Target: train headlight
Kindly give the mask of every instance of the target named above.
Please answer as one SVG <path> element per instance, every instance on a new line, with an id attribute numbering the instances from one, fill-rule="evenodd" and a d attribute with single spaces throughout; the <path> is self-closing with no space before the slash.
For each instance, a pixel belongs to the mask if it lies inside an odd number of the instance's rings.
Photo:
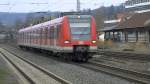
<path id="1" fill-rule="evenodd" d="M 67 40 L 63 42 L 65 43 L 66 44 L 67 44 L 71 42 Z"/>
<path id="2" fill-rule="evenodd" d="M 97 42 L 94 40 L 91 42 L 95 44 Z"/>
<path id="3" fill-rule="evenodd" d="M 78 16 L 78 19 L 82 18 L 80 17 L 82 16 Z"/>

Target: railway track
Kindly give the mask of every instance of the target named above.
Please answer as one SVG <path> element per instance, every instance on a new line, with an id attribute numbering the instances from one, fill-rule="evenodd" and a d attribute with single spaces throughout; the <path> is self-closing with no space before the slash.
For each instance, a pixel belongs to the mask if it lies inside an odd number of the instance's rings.
<path id="1" fill-rule="evenodd" d="M 72 84 L 72 83 L 54 74 L 39 66 L 24 58 L 17 56 L 16 54 L 9 51 L 5 49 L 0 48 L 0 56 L 2 56 L 7 63 L 12 67 L 10 68 L 13 68 L 20 79 L 19 82 L 20 80 L 21 84 Z"/>
<path id="2" fill-rule="evenodd" d="M 116 67 L 108 65 L 94 61 L 89 61 L 89 63 L 87 64 L 81 64 L 80 66 L 85 68 L 93 70 L 98 72 L 102 72 L 108 74 L 119 77 L 120 78 L 126 79 L 127 80 L 132 81 L 136 83 L 143 84 L 150 84 L 150 74 L 143 73 L 141 72 L 133 71 L 129 70 Z"/>
<path id="3" fill-rule="evenodd" d="M 150 61 L 150 55 L 146 54 L 139 54 L 135 53 L 123 52 L 117 52 L 107 51 L 103 51 L 103 53 L 99 53 L 102 55 L 112 57 L 122 58 L 127 59 L 131 59 L 145 61 Z"/>
<path id="4" fill-rule="evenodd" d="M 84 64 L 86 63 L 81 64 L 73 63 L 71 64 L 75 64 L 82 67 L 93 70 L 99 72 L 101 72 L 112 75 L 113 76 L 114 76 L 125 79 L 131 81 L 135 82 L 137 84 L 149 84 L 150 82 L 150 78 L 149 80 L 150 76 L 149 74 L 147 74 L 134 71 L 127 70 L 115 67 L 110 66 L 108 65 L 102 64 L 98 62 L 93 61 L 89 61 L 91 62 Z M 65 84 L 67 83 L 63 83 L 61 84 Z M 14 54 L 13 52 L 12 54 Z"/>

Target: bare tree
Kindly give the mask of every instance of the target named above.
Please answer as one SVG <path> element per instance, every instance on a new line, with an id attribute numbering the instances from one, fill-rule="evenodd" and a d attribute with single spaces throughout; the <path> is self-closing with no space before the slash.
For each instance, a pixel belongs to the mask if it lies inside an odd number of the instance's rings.
<path id="1" fill-rule="evenodd" d="M 104 15 L 101 9 L 97 9 L 94 16 L 96 21 L 96 26 L 97 30 L 99 30 L 103 28 L 104 28 Z"/>

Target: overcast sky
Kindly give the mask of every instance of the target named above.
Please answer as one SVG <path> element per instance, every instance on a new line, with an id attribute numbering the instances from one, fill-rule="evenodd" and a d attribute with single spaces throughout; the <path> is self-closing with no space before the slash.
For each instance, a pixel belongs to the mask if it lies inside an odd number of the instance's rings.
<path id="1" fill-rule="evenodd" d="M 46 11 L 71 11 L 76 10 L 76 0 L 0 0 L 0 12 L 31 12 Z M 119 4 L 124 2 L 127 0 L 80 0 L 81 4 L 81 9 L 85 9 L 89 8 L 93 9 L 97 8 L 101 6 L 109 6 L 113 4 L 114 5 L 119 5 Z"/>

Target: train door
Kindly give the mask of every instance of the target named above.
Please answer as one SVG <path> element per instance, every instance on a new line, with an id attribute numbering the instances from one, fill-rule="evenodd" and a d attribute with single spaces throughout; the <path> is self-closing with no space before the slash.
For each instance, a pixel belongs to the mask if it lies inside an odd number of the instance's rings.
<path id="1" fill-rule="evenodd" d="M 47 45 L 50 46 L 50 25 L 47 30 L 48 31 L 47 34 Z"/>
<path id="2" fill-rule="evenodd" d="M 45 43 L 43 44 L 47 45 L 47 38 L 48 40 L 47 35 L 48 31 L 48 27 L 43 28 L 45 29 L 44 33 L 46 33 L 44 35 L 45 39 Z"/>
<path id="3" fill-rule="evenodd" d="M 33 29 L 33 44 L 35 47 L 35 31 Z"/>
<path id="4" fill-rule="evenodd" d="M 31 46 L 31 31 L 29 31 L 29 46 Z"/>
<path id="5" fill-rule="evenodd" d="M 41 27 L 39 31 L 40 35 L 40 40 L 39 43 L 40 41 L 40 46 L 39 46 L 41 49 L 42 45 L 42 29 Z"/>
<path id="6" fill-rule="evenodd" d="M 54 42 L 54 26 L 51 26 L 50 31 L 50 42 L 51 48 L 53 48 Z"/>
<path id="7" fill-rule="evenodd" d="M 35 30 L 35 33 L 36 45 L 38 45 L 38 30 Z"/>
<path id="8" fill-rule="evenodd" d="M 45 32 L 44 28 L 42 28 L 41 35 L 41 47 L 44 47 L 45 43 L 44 45 L 45 41 L 45 36 L 44 38 L 45 34 L 44 36 Z"/>
<path id="9" fill-rule="evenodd" d="M 53 37 L 54 41 L 54 48 L 56 48 L 56 43 L 57 45 L 56 41 L 57 43 L 57 25 L 55 25 L 54 28 L 54 39 Z"/>
<path id="10" fill-rule="evenodd" d="M 56 30 L 56 44 L 58 47 L 61 41 L 60 38 L 60 35 L 61 31 L 60 33 L 61 24 L 58 24 Z"/>
<path id="11" fill-rule="evenodd" d="M 27 33 L 26 32 L 24 33 L 25 39 L 24 43 L 26 46 L 27 40 Z"/>
<path id="12" fill-rule="evenodd" d="M 37 45 L 40 46 L 40 42 L 41 38 L 40 33 L 41 35 L 41 29 L 36 30 L 38 31 L 37 34 L 38 34 L 37 37 Z"/>
<path id="13" fill-rule="evenodd" d="M 34 45 L 33 40 L 34 40 L 33 35 L 33 30 L 31 30 L 31 46 L 33 46 Z"/>
<path id="14" fill-rule="evenodd" d="M 149 36 L 148 41 L 149 43 L 150 41 L 150 30 L 148 30 L 148 38 Z"/>
<path id="15" fill-rule="evenodd" d="M 23 45 L 25 45 L 25 32 L 23 32 Z"/>

